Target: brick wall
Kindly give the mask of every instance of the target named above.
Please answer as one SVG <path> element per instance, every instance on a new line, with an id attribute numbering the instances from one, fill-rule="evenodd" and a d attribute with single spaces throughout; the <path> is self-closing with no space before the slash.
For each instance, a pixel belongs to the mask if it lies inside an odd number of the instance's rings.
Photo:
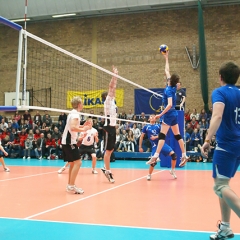
<path id="1" fill-rule="evenodd" d="M 170 68 L 171 72 L 176 72 L 181 76 L 182 86 L 187 88 L 187 97 L 186 108 L 197 108 L 199 112 L 203 106 L 200 85 L 199 69 L 193 70 L 186 54 L 185 47 L 187 46 L 191 52 L 193 43 L 197 46 L 198 53 L 198 14 L 197 9 L 187 9 L 148 13 L 102 17 L 71 20 L 64 20 L 53 22 L 46 22 L 28 23 L 27 30 L 36 35 L 71 52 L 96 63 L 102 67 L 110 70 L 113 63 L 118 67 L 120 75 L 147 88 L 164 87 L 163 75 L 164 71 L 164 59 L 158 52 L 159 45 L 164 43 L 169 45 L 170 50 Z M 235 6 L 217 7 L 204 9 L 204 17 L 208 67 L 209 93 L 209 99 L 212 90 L 218 86 L 218 69 L 222 62 L 226 60 L 232 60 L 240 63 L 239 59 L 240 53 L 240 40 L 239 23 L 240 5 Z M 4 105 L 4 92 L 9 91 L 15 91 L 16 65 L 17 57 L 18 33 L 10 28 L 4 26 L 0 26 L 0 75 L 1 89 L 0 105 Z M 125 94 L 124 110 L 128 112 L 128 109 L 133 108 L 133 98 L 132 94 Z M 59 104 L 58 109 L 63 105 Z"/>

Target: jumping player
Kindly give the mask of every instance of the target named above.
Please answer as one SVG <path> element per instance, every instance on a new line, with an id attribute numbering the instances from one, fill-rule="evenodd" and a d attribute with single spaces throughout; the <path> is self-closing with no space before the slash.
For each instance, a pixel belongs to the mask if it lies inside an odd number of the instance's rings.
<path id="1" fill-rule="evenodd" d="M 217 145 L 214 152 L 213 159 L 213 167 L 214 191 L 219 199 L 222 219 L 218 226 L 218 230 L 216 234 L 210 236 L 211 240 L 222 240 L 235 237 L 230 227 L 230 220 L 231 210 L 233 210 L 240 219 L 240 199 L 229 185 L 231 178 L 233 178 L 240 164 L 240 90 L 235 85 L 239 77 L 240 69 L 234 62 L 227 62 L 220 67 L 219 74 L 219 81 L 221 86 L 213 91 L 212 96 L 213 111 L 210 126 L 204 143 L 201 149 L 202 155 L 207 158 L 208 152 L 210 149 L 210 142 L 213 136 L 216 134 Z"/>
<path id="2" fill-rule="evenodd" d="M 105 151 L 104 158 L 104 163 L 105 167 L 101 169 L 102 171 L 109 181 L 109 182 L 114 183 L 115 181 L 113 177 L 113 175 L 110 169 L 110 158 L 112 153 L 114 149 L 116 138 L 116 127 L 117 107 L 115 101 L 116 91 L 117 81 L 117 77 L 113 76 L 109 84 L 109 88 L 108 92 L 106 92 L 102 93 L 102 101 L 104 101 L 104 114 L 105 116 L 111 118 L 109 119 L 105 118 L 105 123 L 103 127 L 104 141 L 104 147 Z M 113 72 L 114 74 L 118 74 L 118 72 L 117 68 L 113 66 Z"/>
<path id="3" fill-rule="evenodd" d="M 147 164 L 151 164 L 155 162 L 159 156 L 159 154 L 165 142 L 166 134 L 167 134 L 170 126 L 172 130 L 175 138 L 178 142 L 180 146 L 182 153 L 181 161 L 179 165 L 180 166 L 184 166 L 188 160 L 189 159 L 186 155 L 184 144 L 184 142 L 181 136 L 179 131 L 178 120 L 178 114 L 176 109 L 175 111 L 176 101 L 176 85 L 179 81 L 179 75 L 175 74 L 170 75 L 168 56 L 169 53 L 168 50 L 164 56 L 166 61 L 165 66 L 165 72 L 167 79 L 167 86 L 165 89 L 163 96 L 163 101 L 165 109 L 158 115 L 155 116 L 155 118 L 161 118 L 163 115 L 163 119 L 161 127 L 161 131 L 159 135 L 159 140 L 157 149 L 154 155 L 147 163 Z"/>
<path id="4" fill-rule="evenodd" d="M 143 152 L 142 145 L 143 139 L 145 134 L 147 134 L 148 138 L 149 138 L 152 146 L 152 150 L 151 157 L 154 155 L 157 148 L 158 142 L 158 136 L 160 132 L 161 127 L 160 124 L 156 124 L 155 115 L 156 114 L 152 114 L 149 118 L 150 124 L 145 125 L 143 129 L 142 128 L 142 133 L 139 140 L 139 152 Z M 171 159 L 171 164 L 172 170 L 171 168 L 170 173 L 175 180 L 177 177 L 175 173 L 175 169 L 177 157 L 175 153 L 171 147 L 165 143 L 164 143 L 161 153 L 165 155 L 166 156 L 171 156 L 172 160 Z M 150 164 L 149 170 L 149 174 L 147 176 L 147 180 L 151 181 L 151 175 L 154 169 L 154 168 L 159 160 L 159 157 L 155 162 Z"/>

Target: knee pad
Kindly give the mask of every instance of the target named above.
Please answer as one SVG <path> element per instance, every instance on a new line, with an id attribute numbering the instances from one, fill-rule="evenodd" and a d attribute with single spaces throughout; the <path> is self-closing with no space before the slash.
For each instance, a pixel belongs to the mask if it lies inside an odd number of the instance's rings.
<path id="1" fill-rule="evenodd" d="M 177 156 L 174 152 L 171 156 L 172 160 L 177 160 Z"/>
<path id="2" fill-rule="evenodd" d="M 226 188 L 230 188 L 229 185 L 229 183 L 230 179 L 216 178 L 215 180 L 214 191 L 216 194 L 217 195 L 221 198 L 222 198 L 222 189 Z"/>
<path id="3" fill-rule="evenodd" d="M 178 141 L 183 138 L 181 136 L 180 134 L 176 134 L 178 135 L 174 135 L 175 139 Z"/>
<path id="4" fill-rule="evenodd" d="M 158 138 L 160 140 L 165 140 L 166 136 L 165 134 L 160 132 Z"/>
<path id="5" fill-rule="evenodd" d="M 149 165 L 153 166 L 151 167 L 155 167 L 157 164 L 157 162 L 155 162 Z"/>

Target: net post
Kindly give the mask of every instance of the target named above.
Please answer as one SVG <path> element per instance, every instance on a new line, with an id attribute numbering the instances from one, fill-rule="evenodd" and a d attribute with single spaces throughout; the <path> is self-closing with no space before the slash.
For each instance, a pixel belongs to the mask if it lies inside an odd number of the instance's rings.
<path id="1" fill-rule="evenodd" d="M 18 108 L 19 104 L 19 100 L 20 84 L 21 69 L 22 57 L 22 47 L 23 35 L 23 31 L 22 28 L 19 32 L 19 38 L 18 55 L 17 69 L 16 82 L 16 104 L 15 104 Z"/>

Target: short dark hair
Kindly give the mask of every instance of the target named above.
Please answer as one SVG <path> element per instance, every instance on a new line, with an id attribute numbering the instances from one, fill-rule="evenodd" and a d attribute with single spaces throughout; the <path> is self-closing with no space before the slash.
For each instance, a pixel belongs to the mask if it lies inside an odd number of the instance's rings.
<path id="1" fill-rule="evenodd" d="M 108 94 L 108 92 L 103 92 L 101 95 L 102 99 L 104 99 L 105 100 Z"/>
<path id="2" fill-rule="evenodd" d="M 173 87 L 175 87 L 177 83 L 178 83 L 180 78 L 178 74 L 175 73 L 171 75 L 170 81 L 170 85 Z"/>
<path id="3" fill-rule="evenodd" d="M 223 63 L 219 70 L 219 75 L 221 75 L 222 80 L 227 84 L 231 84 L 235 85 L 238 79 L 240 74 L 240 70 L 238 66 L 235 63 L 231 62 L 225 62 L 227 63 Z"/>

